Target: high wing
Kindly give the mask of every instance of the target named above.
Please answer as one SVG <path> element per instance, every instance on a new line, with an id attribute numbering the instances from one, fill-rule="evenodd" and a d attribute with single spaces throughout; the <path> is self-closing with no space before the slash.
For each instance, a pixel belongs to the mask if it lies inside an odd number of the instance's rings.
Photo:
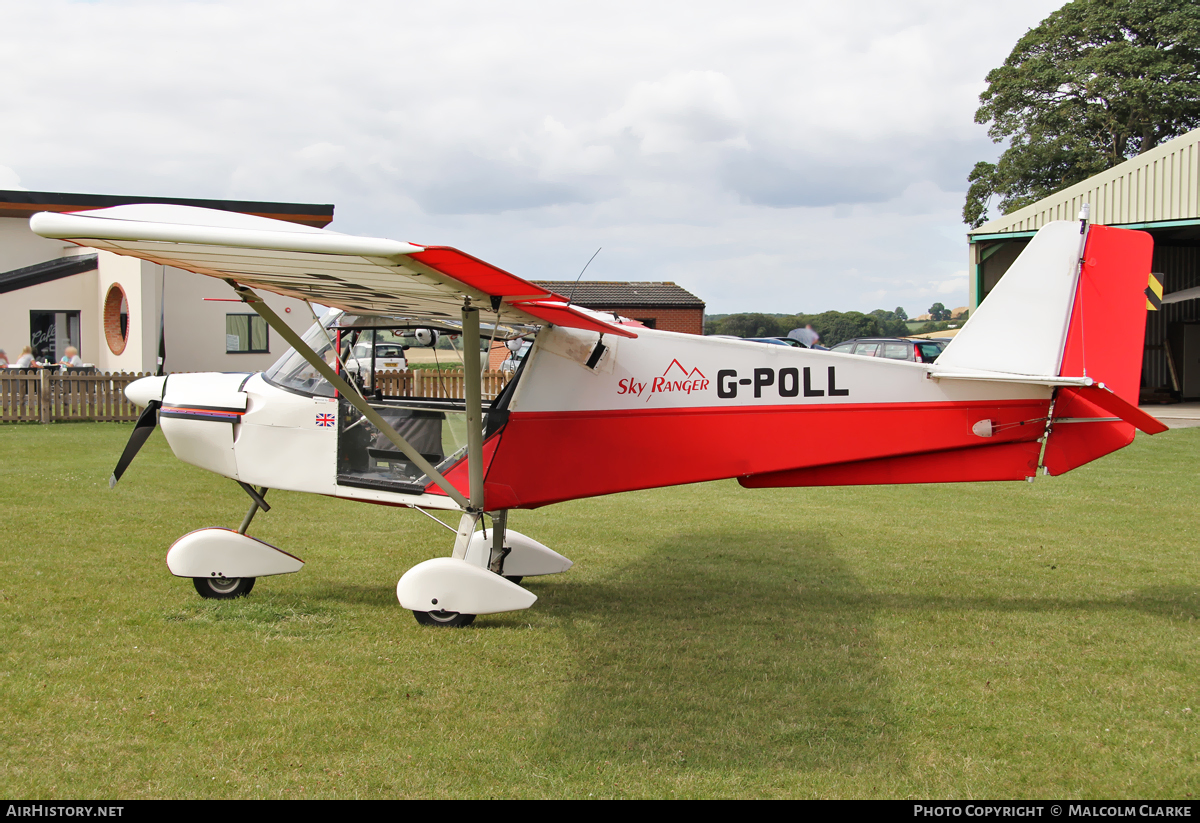
<path id="1" fill-rule="evenodd" d="M 568 304 L 567 299 L 451 247 L 423 246 L 387 239 L 358 237 L 266 218 L 216 210 L 165 204 L 136 204 L 76 213 L 40 213 L 31 217 L 31 228 L 39 235 L 135 257 L 299 299 L 336 307 L 352 313 L 457 320 L 465 300 L 481 310 L 497 312 L 497 322 L 531 325 L 551 324 L 635 338 L 637 333 Z"/>

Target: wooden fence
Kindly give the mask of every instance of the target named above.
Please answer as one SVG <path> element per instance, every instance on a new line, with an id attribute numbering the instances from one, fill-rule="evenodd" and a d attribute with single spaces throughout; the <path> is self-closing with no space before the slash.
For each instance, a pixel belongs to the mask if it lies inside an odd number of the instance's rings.
<path id="1" fill-rule="evenodd" d="M 127 373 L 61 374 L 52 370 L 22 370 L 0 369 L 0 422 L 35 422 L 46 423 L 68 420 L 120 421 L 131 422 L 137 419 L 140 409 L 126 399 L 124 389 L 130 382 L 147 375 Z M 377 373 L 377 384 L 386 396 L 404 396 L 457 399 L 464 397 L 464 372 L 460 370 L 422 370 Z M 484 399 L 495 398 L 511 376 L 499 371 L 485 371 L 482 381 Z"/>
<path id="2" fill-rule="evenodd" d="M 376 372 L 376 384 L 387 397 L 401 396 L 462 399 L 464 395 L 465 370 L 452 370 L 416 369 L 403 372 Z M 482 394 L 484 399 L 494 399 L 507 383 L 511 375 L 498 370 L 482 372 Z"/>
<path id="3" fill-rule="evenodd" d="M 141 410 L 125 398 L 124 389 L 128 384 L 145 375 L 126 373 L 77 373 L 61 374 L 52 370 L 0 370 L 0 422 L 26 421 L 46 423 L 63 420 L 131 421 L 137 418 Z"/>

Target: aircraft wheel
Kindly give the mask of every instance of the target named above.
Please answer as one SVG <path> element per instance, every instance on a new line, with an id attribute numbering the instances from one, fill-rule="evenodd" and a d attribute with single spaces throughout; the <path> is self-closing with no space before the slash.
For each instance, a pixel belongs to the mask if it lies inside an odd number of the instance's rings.
<path id="1" fill-rule="evenodd" d="M 464 627 L 472 623 L 477 615 L 440 611 L 425 612 L 413 611 L 414 616 L 419 624 L 428 626 L 451 627 Z"/>
<path id="2" fill-rule="evenodd" d="M 515 584 L 520 584 L 524 577 L 519 575 L 509 576 L 505 575 L 505 579 Z"/>
<path id="3" fill-rule="evenodd" d="M 231 599 L 247 595 L 253 588 L 256 578 L 218 578 L 214 577 L 204 578 L 192 578 L 195 589 L 199 595 L 207 599 Z"/>

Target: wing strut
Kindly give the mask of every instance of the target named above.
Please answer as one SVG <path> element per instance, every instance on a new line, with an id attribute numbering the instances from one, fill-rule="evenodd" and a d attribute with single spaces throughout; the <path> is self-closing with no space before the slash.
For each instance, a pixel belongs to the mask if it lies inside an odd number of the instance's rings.
<path id="1" fill-rule="evenodd" d="M 242 300 L 260 316 L 319 373 L 327 380 L 362 414 L 420 469 L 463 509 L 470 508 L 472 504 L 439 472 L 366 402 L 364 398 L 345 381 L 321 358 L 252 290 L 229 279 L 230 284 Z M 475 409 L 481 409 L 480 393 L 478 338 L 478 316 L 476 312 L 475 317 L 476 346 L 474 361 L 476 366 L 475 379 Z M 475 468 L 475 454 L 470 452 L 470 440 L 468 448 L 472 471 L 472 500 L 475 492 L 474 474 Z M 482 481 L 479 485 L 479 496 L 482 504 Z M 481 456 L 481 441 L 477 453 Z M 472 400 L 468 396 L 468 410 Z"/>
<path id="2" fill-rule="evenodd" d="M 482 419 L 480 330 L 479 309 L 469 306 L 469 297 L 462 310 L 464 381 L 464 390 L 467 414 L 468 464 L 470 507 L 473 511 L 482 512 L 484 504 L 482 447 L 483 436 Z"/>

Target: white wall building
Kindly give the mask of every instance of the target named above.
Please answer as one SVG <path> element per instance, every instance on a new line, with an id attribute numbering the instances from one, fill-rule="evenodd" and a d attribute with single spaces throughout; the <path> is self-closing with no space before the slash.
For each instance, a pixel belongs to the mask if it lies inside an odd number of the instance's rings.
<path id="1" fill-rule="evenodd" d="M 81 359 L 102 371 L 153 372 L 158 368 L 160 330 L 165 330 L 165 372 L 205 371 L 251 372 L 266 369 L 288 346 L 220 280 L 153 263 L 36 236 L 29 228 L 28 217 L 40 211 L 78 211 L 134 203 L 168 203 L 220 209 L 290 221 L 320 228 L 332 221 L 333 205 L 323 205 L 106 196 L 0 190 L 0 346 L 14 362 L 25 345 L 34 347 L 36 354 L 58 360 L 69 345 L 79 348 Z M 268 304 L 298 332 L 312 324 L 311 311 L 303 301 L 262 293 Z"/>

